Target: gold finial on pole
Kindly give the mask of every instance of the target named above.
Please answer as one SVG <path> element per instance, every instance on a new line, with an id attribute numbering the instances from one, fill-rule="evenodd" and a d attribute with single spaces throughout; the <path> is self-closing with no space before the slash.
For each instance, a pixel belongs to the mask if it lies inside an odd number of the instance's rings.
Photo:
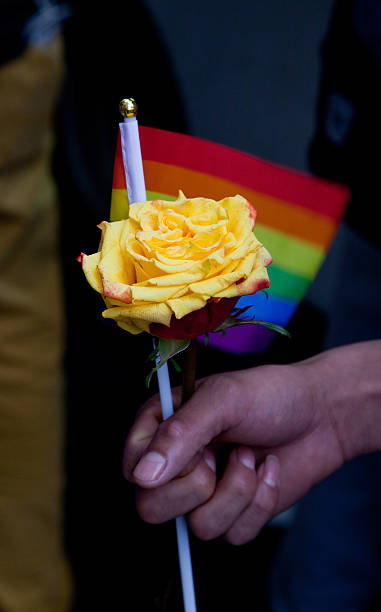
<path id="1" fill-rule="evenodd" d="M 135 117 L 137 114 L 138 107 L 134 99 L 132 98 L 128 98 L 122 100 L 119 105 L 119 109 L 121 114 L 125 118 Z"/>

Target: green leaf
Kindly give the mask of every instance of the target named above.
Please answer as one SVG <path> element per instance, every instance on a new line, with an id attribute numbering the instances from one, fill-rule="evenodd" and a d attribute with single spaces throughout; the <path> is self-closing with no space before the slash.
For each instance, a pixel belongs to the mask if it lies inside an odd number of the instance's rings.
<path id="1" fill-rule="evenodd" d="M 206 333 L 204 337 L 204 345 L 207 346 L 209 342 L 209 333 Z"/>
<path id="2" fill-rule="evenodd" d="M 291 339 L 291 335 L 289 331 L 281 326 L 274 324 L 274 323 L 258 320 L 256 321 L 247 321 L 248 323 L 252 323 L 256 324 L 261 325 L 268 328 L 273 331 L 274 331 Z"/>
<path id="3" fill-rule="evenodd" d="M 173 358 L 170 359 L 170 360 L 175 370 L 180 373 L 181 371 L 182 373 L 182 369 L 178 362 Z"/>
<path id="4" fill-rule="evenodd" d="M 248 310 L 254 306 L 252 305 L 248 305 L 248 306 L 241 308 L 234 308 L 232 312 L 233 317 L 238 317 L 240 316 Z"/>
<path id="5" fill-rule="evenodd" d="M 159 338 L 160 367 L 165 363 L 171 358 L 183 351 L 187 349 L 190 343 L 190 339 L 167 339 Z"/>
<path id="6" fill-rule="evenodd" d="M 214 333 L 219 332 L 225 332 L 226 329 L 249 324 L 260 325 L 264 326 L 276 332 L 289 338 L 291 338 L 290 333 L 284 328 L 271 322 L 267 322 L 258 320 L 238 319 L 234 317 L 228 317 L 220 326 L 213 331 Z"/>
<path id="7" fill-rule="evenodd" d="M 154 367 L 146 377 L 146 386 L 149 387 L 153 374 L 159 370 L 168 360 L 174 357 L 174 356 L 187 349 L 191 341 L 189 340 L 165 339 L 161 338 L 158 340 L 157 353 L 155 350 L 151 355 L 156 355 L 156 367 Z"/>
<path id="8" fill-rule="evenodd" d="M 154 350 L 150 353 L 147 359 L 147 361 L 156 361 L 156 360 L 159 356 L 159 350 L 158 346 L 155 346 Z"/>

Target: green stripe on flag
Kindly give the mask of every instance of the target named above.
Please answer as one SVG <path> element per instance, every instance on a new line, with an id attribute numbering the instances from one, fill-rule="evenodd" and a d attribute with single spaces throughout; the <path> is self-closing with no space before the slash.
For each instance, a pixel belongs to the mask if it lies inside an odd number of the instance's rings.
<path id="1" fill-rule="evenodd" d="M 296 301 L 300 301 L 306 293 L 307 289 L 310 284 L 310 280 L 301 276 L 293 274 L 282 269 L 273 264 L 268 269 L 270 283 L 269 294 L 272 295 Z"/>
<path id="2" fill-rule="evenodd" d="M 324 255 L 323 249 L 311 245 L 306 242 L 284 233 L 272 229 L 259 223 L 255 227 L 254 232 L 258 239 L 264 244 L 266 248 L 272 255 L 275 265 L 286 271 L 303 277 L 310 280 L 313 279 L 322 262 Z"/>
<path id="3" fill-rule="evenodd" d="M 177 196 L 173 196 L 157 192 L 149 191 L 147 191 L 147 200 L 156 200 L 156 199 L 160 200 L 175 201 L 177 198 Z"/>

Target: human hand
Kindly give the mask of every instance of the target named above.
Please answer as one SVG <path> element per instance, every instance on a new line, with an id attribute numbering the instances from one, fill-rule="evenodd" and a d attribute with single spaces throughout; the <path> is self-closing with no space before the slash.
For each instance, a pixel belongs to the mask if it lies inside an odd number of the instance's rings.
<path id="1" fill-rule="evenodd" d="M 292 366 L 265 366 L 243 371 L 212 376 L 200 382 L 194 396 L 169 419 L 162 422 L 159 397 L 151 398 L 141 409 L 127 439 L 124 466 L 125 476 L 137 485 L 137 509 L 142 518 L 150 523 L 160 523 L 182 514 L 188 514 L 188 523 L 195 534 L 204 540 L 222 536 L 232 544 L 241 544 L 253 539 L 267 521 L 302 497 L 311 487 L 340 466 L 343 462 L 343 453 L 330 411 L 316 395 L 316 389 L 320 388 L 324 397 L 324 387 L 319 380 L 319 365 L 312 359 Z M 231 450 L 222 472 L 217 479 L 214 465 L 219 466 L 220 450 Z M 179 405 L 179 391 L 174 391 L 174 403 Z"/>

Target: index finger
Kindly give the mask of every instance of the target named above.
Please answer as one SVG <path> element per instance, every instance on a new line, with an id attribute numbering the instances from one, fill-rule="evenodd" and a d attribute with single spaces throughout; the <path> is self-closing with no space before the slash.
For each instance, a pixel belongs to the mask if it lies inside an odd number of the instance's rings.
<path id="1" fill-rule="evenodd" d="M 179 474 L 195 455 L 199 453 L 219 434 L 239 421 L 239 414 L 235 409 L 240 394 L 234 377 L 225 374 L 211 377 L 202 382 L 193 396 L 171 417 L 159 425 L 151 441 L 146 447 L 143 455 L 132 474 L 133 480 L 140 486 L 144 488 L 152 488 L 165 483 Z"/>
<path id="2" fill-rule="evenodd" d="M 130 430 L 125 443 L 123 462 L 123 472 L 127 480 L 132 480 L 132 473 L 136 465 L 144 451 L 150 443 L 160 424 L 163 420 L 160 399 L 158 393 L 145 402 L 138 410 L 135 421 Z M 180 400 L 180 390 L 176 388 L 172 390 L 174 407 L 178 405 Z"/>
<path id="3" fill-rule="evenodd" d="M 126 478 L 130 481 L 133 469 L 154 435 L 162 419 L 160 403 L 158 396 L 156 396 L 147 401 L 144 411 L 140 409 L 140 413 L 131 428 L 127 437 L 124 450 L 123 463 L 123 472 Z"/>

